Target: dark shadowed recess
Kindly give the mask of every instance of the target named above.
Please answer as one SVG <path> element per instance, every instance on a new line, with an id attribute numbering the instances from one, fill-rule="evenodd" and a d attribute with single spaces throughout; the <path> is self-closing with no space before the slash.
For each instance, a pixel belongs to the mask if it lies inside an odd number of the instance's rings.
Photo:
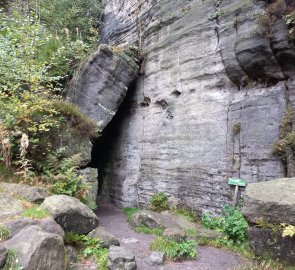
<path id="1" fill-rule="evenodd" d="M 111 121 L 106 127 L 99 138 L 93 142 L 93 145 L 91 155 L 92 160 L 88 165 L 88 167 L 98 168 L 98 195 L 100 195 L 102 191 L 106 174 L 106 168 L 108 164 L 112 158 L 113 148 L 117 141 L 119 136 L 123 121 L 131 112 L 131 105 L 133 101 L 134 94 L 136 90 L 136 85 L 137 79 L 131 83 L 125 98 L 119 107 L 116 114 Z"/>

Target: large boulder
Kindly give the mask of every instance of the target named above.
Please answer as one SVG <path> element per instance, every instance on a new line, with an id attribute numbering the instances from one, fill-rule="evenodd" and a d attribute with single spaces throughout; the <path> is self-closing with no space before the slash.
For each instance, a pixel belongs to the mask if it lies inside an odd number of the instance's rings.
<path id="1" fill-rule="evenodd" d="M 54 219 L 50 217 L 51 218 L 38 219 L 22 218 L 15 220 L 9 220 L 4 223 L 7 228 L 9 229 L 11 238 L 13 237 L 26 227 L 34 225 L 38 226 L 44 230 L 46 232 L 56 234 L 62 237 L 63 239 L 64 235 L 64 232 L 60 225 L 55 222 Z"/>
<path id="2" fill-rule="evenodd" d="M 279 260 L 283 262 L 287 262 L 293 265 L 295 264 L 295 243 L 294 238 L 288 237 L 282 237 L 282 232 L 279 230 L 275 231 L 269 228 L 264 228 L 250 227 L 248 231 L 248 237 L 250 245 L 255 255 L 261 257 L 265 256 L 274 258 Z"/>
<path id="3" fill-rule="evenodd" d="M 49 197 L 49 195 L 46 189 L 41 187 L 25 185 L 25 184 L 4 183 L 3 183 L 0 183 L 0 189 L 1 189 L 9 193 L 13 193 L 31 202 L 35 203 L 39 203 L 43 202 L 45 198 Z"/>
<path id="4" fill-rule="evenodd" d="M 97 51 L 90 55 L 88 59 L 84 63 L 78 72 L 69 89 L 68 99 L 73 103 L 79 106 L 81 110 L 85 114 L 98 124 L 100 131 L 102 131 L 114 116 L 127 93 L 128 88 L 133 81 L 137 78 L 139 69 L 138 60 L 139 56 L 137 50 L 128 48 L 115 49 L 103 44 L 99 46 Z"/>
<path id="5" fill-rule="evenodd" d="M 107 248 L 108 248 L 111 246 L 120 246 L 119 240 L 112 234 L 107 231 L 104 227 L 98 227 L 87 235 L 91 236 L 90 237 L 94 238 L 98 238 L 102 243 L 102 247 Z"/>
<path id="6" fill-rule="evenodd" d="M 77 199 L 64 195 L 56 195 L 46 198 L 40 207 L 44 209 L 48 210 L 55 220 L 65 231 L 69 231 L 80 234 L 87 234 L 98 226 L 98 219 L 91 209 L 82 203 Z"/>
<path id="7" fill-rule="evenodd" d="M 31 270 L 35 269 L 42 270 L 65 270 L 65 253 L 64 249 L 63 240 L 59 235 L 55 234 L 48 233 L 44 231 L 38 226 L 31 226 L 23 229 L 11 239 L 4 243 L 4 246 L 9 249 L 15 249 L 18 255 L 19 263 L 24 270 Z"/>
<path id="8" fill-rule="evenodd" d="M 295 178 L 282 178 L 264 182 L 249 184 L 246 188 L 244 199 L 244 205 L 242 211 L 248 221 L 252 223 L 258 223 L 261 221 L 269 223 L 277 224 L 284 223 L 295 225 Z"/>
<path id="9" fill-rule="evenodd" d="M 135 263 L 135 258 L 132 252 L 122 247 L 112 246 L 111 246 L 109 250 L 108 263 L 108 269 L 111 270 L 123 270 L 121 269 L 128 270 L 136 270 L 137 268 L 136 261 Z"/>
<path id="10" fill-rule="evenodd" d="M 12 196 L 10 194 L 4 193 L 0 193 L 0 220 L 9 217 L 17 215 L 23 212 L 24 208 L 22 204 Z"/>
<path id="11" fill-rule="evenodd" d="M 141 210 L 134 214 L 132 218 L 132 224 L 137 227 L 138 226 L 147 226 L 147 227 L 152 229 L 157 228 L 178 228 L 179 230 L 180 226 L 176 223 L 176 217 L 174 217 L 155 212 L 148 210 Z"/>

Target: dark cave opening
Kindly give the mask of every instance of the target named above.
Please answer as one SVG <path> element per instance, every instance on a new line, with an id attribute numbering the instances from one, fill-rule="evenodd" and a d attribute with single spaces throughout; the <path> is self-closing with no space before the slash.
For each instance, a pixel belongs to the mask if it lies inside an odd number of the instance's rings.
<path id="1" fill-rule="evenodd" d="M 134 101 L 135 91 L 136 91 L 137 79 L 131 83 L 128 89 L 126 96 L 120 105 L 114 117 L 106 127 L 101 134 L 99 138 L 92 142 L 93 144 L 91 154 L 91 162 L 86 167 L 98 168 L 98 196 L 104 195 L 105 177 L 106 179 L 107 172 L 106 168 L 109 163 L 112 160 L 113 156 L 114 147 L 116 147 L 116 142 L 118 142 L 123 126 L 123 122 L 126 117 L 131 114 L 132 106 L 131 106 Z"/>

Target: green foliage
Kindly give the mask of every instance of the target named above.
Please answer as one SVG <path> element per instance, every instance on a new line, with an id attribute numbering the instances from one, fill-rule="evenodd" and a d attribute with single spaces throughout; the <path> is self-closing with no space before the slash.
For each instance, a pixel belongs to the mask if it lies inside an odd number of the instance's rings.
<path id="1" fill-rule="evenodd" d="M 61 154 L 55 153 L 54 155 L 52 154 L 49 155 L 47 161 L 47 165 L 44 169 L 45 178 L 47 179 L 47 182 L 53 181 L 52 192 L 55 194 L 62 194 L 74 197 L 78 199 L 82 202 L 87 205 L 92 209 L 96 208 L 96 203 L 90 200 L 87 194 L 88 186 L 83 183 L 83 177 L 77 173 L 81 162 L 81 155 L 77 154 L 70 157 L 65 157 Z"/>
<path id="2" fill-rule="evenodd" d="M 97 38 L 97 33 L 94 29 L 93 19 L 99 20 L 101 6 L 99 0 L 83 1 L 56 0 L 52 1 L 27 1 L 28 9 L 19 4 L 11 4 L 10 15 L 0 8 L 0 109 L 0 141 L 5 140 L 9 142 L 9 154 L 0 159 L 9 167 L 12 159 L 24 179 L 34 175 L 30 173 L 36 173 L 38 163 L 43 162 L 45 158 L 52 149 L 56 140 L 56 134 L 64 129 L 70 129 L 70 132 L 75 132 L 83 136 L 94 137 L 97 130 L 96 124 L 91 121 L 75 106 L 61 100 L 65 87 L 80 63 L 91 50 Z M 29 138 L 28 156 L 19 160 L 19 142 L 21 134 L 27 134 Z M 75 33 L 78 27 L 78 34 Z"/>
<path id="3" fill-rule="evenodd" d="M 1 224 L 0 225 L 0 242 L 4 241 L 8 239 L 10 235 L 10 233 L 9 229 L 5 226 Z"/>
<path id="4" fill-rule="evenodd" d="M 295 234 L 295 226 L 286 224 L 282 224 L 283 228 L 282 236 L 285 237 L 290 236 L 288 237 L 293 237 Z"/>
<path id="5" fill-rule="evenodd" d="M 193 228 L 189 228 L 185 229 L 185 232 L 186 236 L 193 238 L 195 238 L 198 234 L 198 233 L 197 229 Z"/>
<path id="6" fill-rule="evenodd" d="M 125 208 L 124 207 L 123 211 L 126 217 L 128 222 L 130 222 L 132 219 L 133 215 L 139 211 L 139 209 L 137 208 L 127 208 L 129 207 Z"/>
<path id="7" fill-rule="evenodd" d="M 246 242 L 247 236 L 247 231 L 248 225 L 240 210 L 231 206 L 227 206 L 222 209 L 221 217 L 214 216 L 210 213 L 202 215 L 202 222 L 205 227 L 211 229 L 215 229 L 219 230 L 224 233 L 228 240 L 233 241 L 233 243 L 241 244 Z"/>
<path id="8" fill-rule="evenodd" d="M 69 232 L 68 231 L 65 235 L 65 244 L 70 244 L 76 246 L 80 249 L 80 257 L 83 258 L 94 257 L 96 258 L 97 268 L 101 270 L 107 270 L 107 265 L 108 249 L 106 249 L 101 247 L 101 242 L 96 238 L 92 238 L 88 236 L 84 235 L 80 235 Z"/>
<path id="9" fill-rule="evenodd" d="M 288 267 L 283 265 L 283 264 L 273 260 L 260 260 L 257 262 L 249 263 L 246 265 L 235 268 L 234 270 L 294 270 L 295 268 L 295 267 Z"/>
<path id="10" fill-rule="evenodd" d="M 22 216 L 31 218 L 36 219 L 41 219 L 49 216 L 49 212 L 47 210 L 39 208 L 39 206 L 34 206 L 27 208 L 22 212 Z"/>
<path id="11" fill-rule="evenodd" d="M 149 201 L 149 210 L 157 212 L 166 211 L 164 210 L 169 210 L 168 198 L 166 194 L 162 192 L 152 195 Z"/>
<path id="12" fill-rule="evenodd" d="M 182 217 L 191 222 L 196 222 L 197 220 L 197 218 L 193 210 L 187 206 L 182 206 L 184 207 L 174 207 L 171 209 L 172 213 L 178 216 Z"/>
<path id="13" fill-rule="evenodd" d="M 55 32 L 60 33 L 66 29 L 69 36 L 82 36 L 82 38 L 88 40 L 98 30 L 95 30 L 99 27 L 102 8 L 101 1 L 97 0 L 44 0 L 40 2 L 40 14 L 41 20 L 51 27 L 50 28 L 51 32 Z"/>
<path id="14" fill-rule="evenodd" d="M 262 35 L 268 38 L 273 38 L 273 32 L 276 22 L 280 19 L 284 18 L 289 28 L 289 36 L 291 40 L 295 40 L 295 7 L 294 3 L 289 3 L 287 4 L 285 0 L 275 0 L 268 4 L 263 12 L 257 16 L 257 20 L 256 20 L 258 27 L 257 32 Z"/>
<path id="15" fill-rule="evenodd" d="M 168 258 L 173 260 L 178 261 L 186 259 L 192 259 L 196 258 L 197 253 L 196 250 L 196 244 L 194 241 L 190 240 L 184 240 L 180 242 L 176 242 L 172 240 L 166 239 L 162 237 L 157 237 L 151 242 L 150 249 L 152 250 L 164 252 L 167 257 Z"/>
<path id="16" fill-rule="evenodd" d="M 9 248 L 7 257 L 6 262 L 3 268 L 0 269 L 5 270 L 21 270 L 24 268 L 22 267 L 21 267 L 18 261 L 18 256 L 17 251 L 13 249 L 10 249 Z"/>
<path id="17" fill-rule="evenodd" d="M 144 226 L 141 226 L 135 227 L 135 231 L 139 233 L 149 234 L 158 235 L 156 236 L 161 236 L 163 234 L 164 228 L 158 228 L 152 229 L 148 227 L 143 225 Z"/>

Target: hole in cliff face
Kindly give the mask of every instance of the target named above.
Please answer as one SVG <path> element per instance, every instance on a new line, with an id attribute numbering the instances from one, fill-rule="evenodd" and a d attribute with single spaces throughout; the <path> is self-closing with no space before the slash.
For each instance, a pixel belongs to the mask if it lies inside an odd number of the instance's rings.
<path id="1" fill-rule="evenodd" d="M 108 164 L 113 161 L 115 149 L 119 147 L 119 138 L 123 130 L 123 125 L 124 120 L 128 117 L 135 106 L 131 106 L 134 101 L 134 95 L 136 88 L 136 81 L 134 81 L 129 88 L 129 89 L 125 98 L 119 107 L 116 114 L 111 121 L 106 127 L 103 131 L 100 138 L 93 142 L 92 153 L 91 151 L 92 160 L 89 166 L 93 167 L 98 168 L 98 196 L 102 195 L 104 196 L 108 195 L 109 191 L 107 187 L 109 183 L 105 183 L 106 179 L 108 175 Z"/>

